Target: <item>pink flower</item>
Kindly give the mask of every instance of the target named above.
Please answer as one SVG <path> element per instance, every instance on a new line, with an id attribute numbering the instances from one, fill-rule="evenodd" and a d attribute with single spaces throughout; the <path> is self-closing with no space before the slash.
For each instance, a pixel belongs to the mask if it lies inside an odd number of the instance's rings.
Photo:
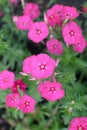
<path id="1" fill-rule="evenodd" d="M 8 94 L 6 97 L 6 106 L 8 107 L 17 108 L 18 106 L 19 98 L 19 94 L 15 93 L 11 94 Z"/>
<path id="2" fill-rule="evenodd" d="M 38 43 L 42 41 L 48 36 L 49 32 L 49 30 L 46 23 L 44 22 L 37 22 L 33 23 L 31 28 L 28 34 L 29 40 L 30 38 L 33 42 Z"/>
<path id="3" fill-rule="evenodd" d="M 1 10 L 0 13 L 0 19 L 4 14 Z"/>
<path id="4" fill-rule="evenodd" d="M 63 20 L 68 19 L 72 20 L 73 19 L 74 19 L 79 16 L 79 12 L 77 11 L 75 7 L 65 6 L 64 7 L 62 11 L 62 16 Z"/>
<path id="5" fill-rule="evenodd" d="M 54 81 L 56 82 L 45 81 L 44 83 L 40 83 L 38 87 L 38 91 L 39 91 L 42 97 L 48 100 L 53 102 L 60 99 L 64 97 L 65 93 L 63 88 L 61 84 L 61 83 Z"/>
<path id="6" fill-rule="evenodd" d="M 23 68 L 23 72 L 24 72 L 29 74 L 30 72 L 30 63 L 33 59 L 33 58 L 37 56 L 34 55 L 29 57 L 28 57 L 24 59 L 23 63 L 23 67 L 21 68 Z"/>
<path id="7" fill-rule="evenodd" d="M 18 106 L 21 111 L 25 113 L 30 113 L 34 111 L 36 102 L 35 99 L 34 100 L 31 96 L 25 95 L 24 95 L 20 98 L 19 103 L 19 105 Z"/>
<path id="8" fill-rule="evenodd" d="M 19 93 L 18 90 L 19 89 L 23 91 L 24 93 L 26 90 L 27 84 L 26 84 L 21 80 L 23 79 L 19 79 L 15 81 L 13 87 L 12 85 L 11 91 L 14 93 Z"/>
<path id="9" fill-rule="evenodd" d="M 68 22 L 62 29 L 62 35 L 64 39 L 64 42 L 65 40 L 66 44 L 71 45 L 77 42 L 78 42 L 78 41 L 80 38 L 82 34 L 81 28 L 80 27 L 76 22 L 72 21 Z"/>
<path id="10" fill-rule="evenodd" d="M 56 61 L 49 56 L 49 55 L 42 53 L 43 54 L 39 54 L 35 57 L 33 57 L 30 63 L 30 67 L 29 65 L 30 69 L 30 73 L 34 78 L 39 79 L 46 78 L 50 77 L 53 73 L 56 66 Z"/>
<path id="11" fill-rule="evenodd" d="M 32 2 L 28 3 L 25 5 L 24 14 L 27 15 L 33 20 L 39 17 L 40 16 L 40 12 L 39 7 L 36 3 L 30 3 Z"/>
<path id="12" fill-rule="evenodd" d="M 15 21 L 16 27 L 20 30 L 29 30 L 31 27 L 33 23 L 33 22 L 30 18 L 29 16 L 25 15 L 21 16 L 18 16 L 16 22 Z"/>
<path id="13" fill-rule="evenodd" d="M 56 4 L 52 6 L 52 9 L 56 11 L 55 12 L 59 15 L 57 16 L 60 16 L 61 19 L 62 15 L 62 11 L 64 7 L 65 6 L 60 4 Z"/>
<path id="14" fill-rule="evenodd" d="M 11 0 L 9 1 L 13 4 L 17 3 L 17 0 Z"/>
<path id="15" fill-rule="evenodd" d="M 68 129 L 69 130 L 87 130 L 87 117 L 77 117 L 73 119 L 72 119 L 70 123 L 70 125 Z"/>
<path id="16" fill-rule="evenodd" d="M 47 41 L 46 46 L 49 52 L 53 54 L 60 55 L 63 53 L 63 47 L 61 42 L 54 38 L 51 38 L 51 39 Z"/>
<path id="17" fill-rule="evenodd" d="M 87 13 L 87 7 L 83 6 L 82 8 L 82 12 L 85 13 Z"/>
<path id="18" fill-rule="evenodd" d="M 63 7 L 64 6 L 60 5 L 57 4 L 52 7 L 53 8 L 48 9 L 47 13 L 46 14 L 47 20 L 50 26 L 54 27 L 56 24 L 60 26 L 61 26 L 62 22 L 61 19 L 62 21 L 61 16 L 61 11 Z"/>
<path id="19" fill-rule="evenodd" d="M 8 88 L 11 88 L 13 86 L 14 82 L 14 75 L 15 77 L 14 73 L 7 70 L 2 70 L 4 71 L 0 72 L 0 89 L 5 90 Z"/>
<path id="20" fill-rule="evenodd" d="M 74 51 L 81 53 L 83 52 L 86 47 L 87 44 L 86 41 L 82 35 L 76 44 L 75 42 L 73 46 Z"/>

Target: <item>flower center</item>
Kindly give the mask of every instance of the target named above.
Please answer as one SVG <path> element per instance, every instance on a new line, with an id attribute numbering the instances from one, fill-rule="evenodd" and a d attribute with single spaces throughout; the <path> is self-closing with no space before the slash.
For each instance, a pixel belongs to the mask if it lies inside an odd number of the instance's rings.
<path id="1" fill-rule="evenodd" d="M 42 64 L 38 67 L 40 67 L 40 70 L 44 70 L 46 65 L 45 64 Z"/>
<path id="2" fill-rule="evenodd" d="M 68 17 L 70 17 L 70 13 L 68 11 L 66 15 Z"/>
<path id="3" fill-rule="evenodd" d="M 69 32 L 70 36 L 74 36 L 75 32 L 72 30 Z"/>
<path id="4" fill-rule="evenodd" d="M 50 90 L 52 92 L 56 91 L 55 87 L 50 87 L 49 91 Z"/>
<path id="5" fill-rule="evenodd" d="M 53 49 L 57 49 L 59 47 L 57 45 L 53 45 Z"/>
<path id="6" fill-rule="evenodd" d="M 80 43 L 78 43 L 74 46 L 77 48 L 80 47 Z"/>
<path id="7" fill-rule="evenodd" d="M 55 17 L 52 15 L 48 18 L 51 20 Z"/>
<path id="8" fill-rule="evenodd" d="M 34 13 L 32 12 L 35 10 L 31 9 L 29 11 L 30 13 Z"/>
<path id="9" fill-rule="evenodd" d="M 6 83 L 10 80 L 6 77 L 4 79 L 5 84 Z"/>
<path id="10" fill-rule="evenodd" d="M 28 101 L 26 101 L 25 104 L 26 107 L 30 106 L 30 102 Z"/>
<path id="11" fill-rule="evenodd" d="M 40 29 L 36 29 L 37 34 L 40 35 L 41 34 L 41 30 Z"/>
<path id="12" fill-rule="evenodd" d="M 26 22 L 24 20 L 22 24 L 24 27 L 26 24 Z"/>
<path id="13" fill-rule="evenodd" d="M 12 96 L 11 99 L 13 101 L 16 99 L 15 96 Z"/>
<path id="14" fill-rule="evenodd" d="M 77 126 L 77 130 L 84 130 L 84 128 L 80 125 L 81 126 Z"/>

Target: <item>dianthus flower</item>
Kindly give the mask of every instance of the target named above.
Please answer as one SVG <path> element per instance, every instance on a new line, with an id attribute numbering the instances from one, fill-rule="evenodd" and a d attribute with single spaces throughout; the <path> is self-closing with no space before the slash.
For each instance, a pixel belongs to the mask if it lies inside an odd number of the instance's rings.
<path id="1" fill-rule="evenodd" d="M 15 93 L 10 93 L 12 94 L 8 94 L 6 97 L 6 106 L 8 107 L 17 108 L 18 106 L 19 98 L 19 94 Z"/>
<path id="2" fill-rule="evenodd" d="M 27 15 L 33 20 L 39 17 L 40 16 L 40 12 L 39 7 L 36 3 L 33 3 L 29 2 L 31 3 L 26 3 L 24 10 L 24 14 Z"/>
<path id="3" fill-rule="evenodd" d="M 87 117 L 77 117 L 73 119 L 72 119 L 70 123 L 70 125 L 68 129 L 69 130 L 87 130 Z"/>
<path id="4" fill-rule="evenodd" d="M 72 45 L 77 42 L 78 42 L 78 41 L 80 38 L 82 34 L 81 28 L 80 27 L 76 22 L 72 21 L 68 22 L 62 29 L 62 35 L 64 39 L 64 41 L 67 43 L 65 44 Z"/>
<path id="5" fill-rule="evenodd" d="M 4 14 L 1 10 L 0 13 L 0 19 Z"/>
<path id="6" fill-rule="evenodd" d="M 5 90 L 8 88 L 11 88 L 13 86 L 14 82 L 14 75 L 15 77 L 14 73 L 7 70 L 2 70 L 4 71 L 0 72 L 0 89 Z"/>
<path id="7" fill-rule="evenodd" d="M 17 3 L 18 0 L 10 0 L 10 3 L 14 4 Z"/>
<path id="8" fill-rule="evenodd" d="M 65 92 L 61 84 L 62 83 L 56 82 L 45 81 L 44 83 L 41 82 L 38 87 L 38 91 L 39 91 L 42 97 L 48 100 L 53 102 L 60 99 L 64 97 L 65 93 Z"/>
<path id="9" fill-rule="evenodd" d="M 33 57 L 30 63 L 30 67 L 29 65 L 30 69 L 30 73 L 32 76 L 33 77 L 37 79 L 47 78 L 51 76 L 53 73 L 56 66 L 56 61 L 48 55 L 43 53 L 41 54 L 39 54 L 35 57 Z"/>
<path id="10" fill-rule="evenodd" d="M 30 30 L 28 34 L 29 40 L 30 38 L 33 42 L 38 43 L 42 41 L 48 36 L 49 32 L 49 30 L 46 23 L 44 22 L 37 22 L 33 23 Z"/>
<path id="11" fill-rule="evenodd" d="M 26 15 L 21 15 L 23 16 L 18 16 L 16 23 L 15 21 L 16 27 L 20 30 L 29 30 L 31 27 L 33 23 L 33 22 L 30 17 Z"/>
<path id="12" fill-rule="evenodd" d="M 54 27 L 56 24 L 60 26 L 61 26 L 62 22 L 61 15 L 61 11 L 63 7 L 63 5 L 61 5 L 55 4 L 52 8 L 48 9 L 46 13 L 47 20 L 50 26 Z"/>
<path id="13" fill-rule="evenodd" d="M 75 7 L 65 6 L 64 7 L 62 11 L 62 16 L 63 20 L 67 19 L 71 19 L 70 20 L 74 19 L 79 16 L 79 14 Z"/>
<path id="14" fill-rule="evenodd" d="M 82 12 L 85 13 L 87 13 L 87 7 L 85 6 L 82 7 Z"/>
<path id="15" fill-rule="evenodd" d="M 51 39 L 47 41 L 46 46 L 49 52 L 53 54 L 60 55 L 63 53 L 63 47 L 61 42 L 54 38 L 51 38 Z"/>
<path id="16" fill-rule="evenodd" d="M 26 113 L 30 113 L 34 111 L 36 102 L 35 99 L 34 100 L 31 96 L 25 95 L 24 95 L 20 98 L 19 102 L 18 107 L 22 112 Z"/>
<path id="17" fill-rule="evenodd" d="M 27 84 L 26 84 L 21 80 L 23 79 L 19 79 L 15 80 L 14 84 L 11 89 L 12 92 L 15 93 L 19 93 L 18 90 L 19 89 L 23 91 L 24 93 L 26 90 Z"/>
<path id="18" fill-rule="evenodd" d="M 73 46 L 74 51 L 81 53 L 83 52 L 86 47 L 87 44 L 85 39 L 82 35 L 76 44 L 75 42 Z"/>

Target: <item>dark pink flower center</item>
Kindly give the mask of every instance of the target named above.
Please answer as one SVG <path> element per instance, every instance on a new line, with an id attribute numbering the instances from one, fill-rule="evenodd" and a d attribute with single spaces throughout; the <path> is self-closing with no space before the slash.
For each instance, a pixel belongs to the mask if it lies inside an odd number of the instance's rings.
<path id="1" fill-rule="evenodd" d="M 52 15 L 48 18 L 51 20 L 55 17 Z"/>
<path id="2" fill-rule="evenodd" d="M 83 130 L 85 129 L 81 126 L 77 126 L 77 130 Z"/>
<path id="3" fill-rule="evenodd" d="M 80 47 L 80 43 L 78 43 L 74 46 L 77 48 Z"/>
<path id="4" fill-rule="evenodd" d="M 30 9 L 29 12 L 32 13 L 35 11 L 32 9 Z"/>
<path id="5" fill-rule="evenodd" d="M 70 17 L 70 13 L 68 11 L 66 14 L 67 17 Z"/>
<path id="6" fill-rule="evenodd" d="M 12 96 L 11 99 L 13 101 L 16 99 L 15 96 Z"/>
<path id="7" fill-rule="evenodd" d="M 59 47 L 56 45 L 57 44 L 53 45 L 53 49 L 57 49 Z"/>
<path id="8" fill-rule="evenodd" d="M 50 87 L 49 91 L 53 92 L 56 91 L 55 87 Z"/>
<path id="9" fill-rule="evenodd" d="M 41 34 L 41 30 L 40 29 L 36 29 L 37 34 L 40 35 Z"/>
<path id="10" fill-rule="evenodd" d="M 25 103 L 24 103 L 26 107 L 30 106 L 30 102 L 29 101 L 25 101 Z"/>
<path id="11" fill-rule="evenodd" d="M 69 32 L 70 36 L 74 36 L 75 32 L 72 30 Z"/>
<path id="12" fill-rule="evenodd" d="M 6 77 L 4 79 L 5 84 L 6 83 L 10 80 Z"/>
<path id="13" fill-rule="evenodd" d="M 39 66 L 40 70 L 44 70 L 46 65 L 44 64 L 42 64 Z"/>
<path id="14" fill-rule="evenodd" d="M 25 26 L 26 25 L 26 21 L 23 21 L 22 25 Z"/>

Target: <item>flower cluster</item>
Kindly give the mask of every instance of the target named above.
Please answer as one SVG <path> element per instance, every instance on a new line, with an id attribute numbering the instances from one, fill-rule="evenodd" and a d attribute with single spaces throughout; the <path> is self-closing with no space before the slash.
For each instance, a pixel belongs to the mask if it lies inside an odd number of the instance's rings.
<path id="1" fill-rule="evenodd" d="M 26 78 L 27 75 L 28 77 L 28 81 L 33 79 L 38 82 L 38 87 L 37 89 L 42 99 L 46 99 L 48 101 L 54 102 L 58 100 L 60 100 L 65 97 L 65 90 L 63 87 L 62 83 L 58 82 L 56 78 L 56 73 L 58 77 L 58 65 L 61 58 L 56 60 L 50 56 L 49 57 L 50 53 L 54 55 L 62 57 L 62 56 L 64 52 L 64 47 L 67 47 L 68 50 L 70 45 L 71 46 L 75 52 L 82 53 L 85 49 L 87 45 L 87 43 L 84 36 L 81 28 L 78 23 L 73 20 L 78 17 L 79 13 L 75 7 L 72 7 L 63 5 L 55 4 L 44 13 L 44 20 L 40 21 L 36 20 L 40 15 L 40 11 L 39 6 L 35 3 L 29 2 L 27 3 L 26 3 L 21 16 L 14 15 L 12 18 L 18 30 L 28 31 L 28 38 L 36 44 L 41 44 L 41 43 L 46 45 L 47 52 L 41 53 L 36 55 L 32 55 L 27 57 L 23 60 L 22 69 L 21 67 L 22 71 L 20 74 Z M 20 110 L 24 113 L 30 113 L 34 111 L 35 110 L 36 100 L 32 96 L 27 94 L 27 85 L 23 80 L 22 78 L 18 79 L 15 80 L 15 75 L 12 71 L 4 70 L 0 72 L 0 89 L 3 90 L 10 89 L 11 93 L 7 95 L 6 96 L 6 107 L 10 107 L 15 108 L 18 110 Z M 68 129 L 69 130 L 87 130 L 87 118 L 85 117 L 77 117 L 72 120 Z M 17 3 L 17 0 L 10 0 L 11 4 Z M 72 109 L 70 109 L 71 113 Z"/>
<path id="2" fill-rule="evenodd" d="M 0 72 L 0 88 L 1 90 L 5 90 L 9 88 L 11 91 L 11 93 L 6 96 L 6 106 L 9 107 L 15 108 L 20 110 L 25 113 L 28 113 L 34 111 L 35 106 L 36 102 L 35 99 L 32 98 L 32 97 L 25 94 L 22 96 L 21 96 L 19 91 L 21 91 L 25 92 L 26 90 L 27 85 L 21 80 L 23 79 L 19 79 L 15 81 L 14 79 L 15 77 L 14 73 L 7 70 L 2 70 L 4 71 Z"/>

